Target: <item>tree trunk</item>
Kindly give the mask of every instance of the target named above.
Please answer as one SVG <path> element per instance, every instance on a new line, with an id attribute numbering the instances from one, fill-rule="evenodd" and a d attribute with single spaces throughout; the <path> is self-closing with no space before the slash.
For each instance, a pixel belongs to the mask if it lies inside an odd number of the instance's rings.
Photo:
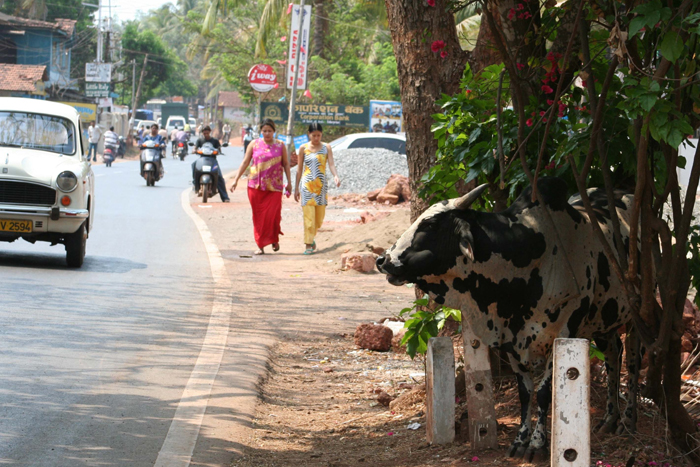
<path id="1" fill-rule="evenodd" d="M 467 59 L 467 54 L 460 47 L 457 36 L 454 15 L 447 11 L 447 0 L 437 0 L 435 7 L 431 7 L 425 0 L 385 0 L 394 51 L 396 59 L 403 106 L 404 126 L 407 137 L 407 155 L 410 183 L 412 192 L 417 194 L 420 189 L 419 182 L 421 178 L 435 162 L 437 142 L 433 137 L 431 130 L 432 120 L 431 115 L 437 112 L 438 108 L 434 103 L 444 94 L 453 94 L 459 91 L 459 84 Z M 411 217 L 414 221 L 428 206 L 426 201 L 417 196 L 411 196 Z M 434 41 L 444 41 L 445 47 L 437 52 L 430 50 Z M 446 58 L 440 57 L 444 50 Z"/>
<path id="2" fill-rule="evenodd" d="M 324 41 L 327 30 L 328 21 L 326 20 L 326 16 L 324 0 L 314 0 L 314 11 L 313 15 L 314 21 L 313 48 L 312 55 L 323 57 Z"/>

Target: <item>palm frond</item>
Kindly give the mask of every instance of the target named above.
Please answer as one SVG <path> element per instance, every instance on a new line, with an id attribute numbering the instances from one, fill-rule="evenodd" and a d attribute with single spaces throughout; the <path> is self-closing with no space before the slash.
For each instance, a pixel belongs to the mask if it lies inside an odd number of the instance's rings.
<path id="1" fill-rule="evenodd" d="M 287 5 L 286 0 L 267 0 L 260 20 L 255 53 L 256 58 L 264 58 L 266 55 L 266 51 L 265 44 L 271 34 L 277 26 L 278 21 L 282 18 L 282 13 Z"/>

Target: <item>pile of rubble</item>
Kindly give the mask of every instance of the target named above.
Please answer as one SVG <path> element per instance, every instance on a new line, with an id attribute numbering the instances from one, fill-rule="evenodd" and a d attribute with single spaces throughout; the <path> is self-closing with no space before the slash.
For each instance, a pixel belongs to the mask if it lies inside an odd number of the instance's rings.
<path id="1" fill-rule="evenodd" d="M 375 201 L 381 204 L 389 204 L 394 205 L 401 202 L 408 202 L 411 198 L 411 194 L 408 177 L 398 174 L 392 174 L 383 188 L 372 191 L 368 193 L 367 198 L 371 201 Z"/>

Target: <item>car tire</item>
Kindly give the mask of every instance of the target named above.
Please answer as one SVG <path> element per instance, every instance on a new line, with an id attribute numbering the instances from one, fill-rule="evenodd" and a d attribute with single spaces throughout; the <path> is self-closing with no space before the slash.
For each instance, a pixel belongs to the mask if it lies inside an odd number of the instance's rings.
<path id="1" fill-rule="evenodd" d="M 66 260 L 68 267 L 75 268 L 79 268 L 83 265 L 86 249 L 86 244 L 87 236 L 85 224 L 84 222 L 75 233 L 66 235 L 65 242 L 66 256 Z"/>

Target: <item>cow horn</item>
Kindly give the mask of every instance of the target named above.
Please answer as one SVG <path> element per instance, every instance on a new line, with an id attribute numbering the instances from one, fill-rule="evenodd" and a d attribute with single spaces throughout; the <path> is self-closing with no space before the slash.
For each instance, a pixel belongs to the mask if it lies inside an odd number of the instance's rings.
<path id="1" fill-rule="evenodd" d="M 488 184 L 482 184 L 465 195 L 457 199 L 454 204 L 457 209 L 468 209 L 482 194 L 488 187 Z"/>

